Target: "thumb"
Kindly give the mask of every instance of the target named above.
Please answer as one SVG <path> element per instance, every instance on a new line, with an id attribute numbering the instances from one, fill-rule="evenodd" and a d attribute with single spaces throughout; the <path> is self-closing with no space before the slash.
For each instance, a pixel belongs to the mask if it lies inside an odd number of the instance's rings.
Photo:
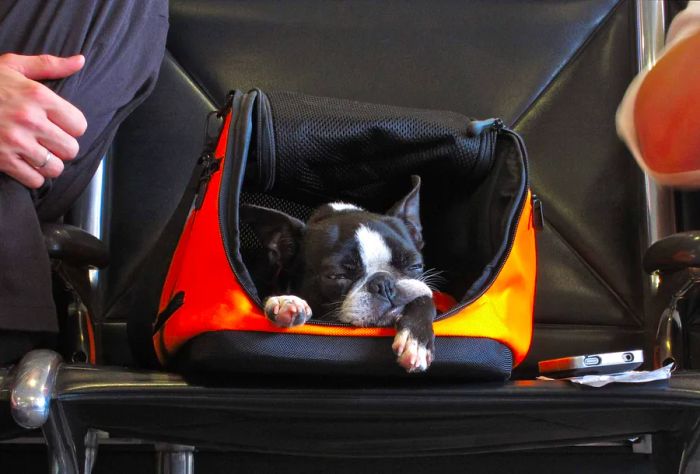
<path id="1" fill-rule="evenodd" d="M 52 79 L 60 79 L 72 75 L 81 69 L 85 63 L 85 59 L 83 55 L 76 55 L 68 57 L 59 57 L 45 54 L 32 56 L 20 55 L 13 54 L 8 57 L 4 58 L 3 64 L 19 72 L 29 79 L 35 80 Z"/>

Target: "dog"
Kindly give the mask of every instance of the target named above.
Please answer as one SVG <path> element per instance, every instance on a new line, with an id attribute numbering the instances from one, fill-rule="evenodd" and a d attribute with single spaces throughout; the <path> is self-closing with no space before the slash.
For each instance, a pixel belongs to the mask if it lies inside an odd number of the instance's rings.
<path id="1" fill-rule="evenodd" d="M 267 251 L 268 272 L 274 282 L 269 294 L 262 295 L 265 315 L 275 324 L 284 328 L 304 324 L 313 314 L 318 319 L 336 321 L 362 327 L 373 326 L 395 326 L 397 331 L 392 345 L 398 364 L 408 372 L 421 372 L 427 370 L 434 358 L 434 334 L 432 326 L 436 313 L 431 290 L 424 280 L 424 265 L 421 251 L 423 243 L 419 209 L 420 177 L 412 176 L 413 189 L 385 214 L 373 213 L 352 204 L 337 202 L 326 204 L 316 209 L 306 223 L 279 211 L 247 204 L 241 205 L 241 219 L 249 224 Z"/>

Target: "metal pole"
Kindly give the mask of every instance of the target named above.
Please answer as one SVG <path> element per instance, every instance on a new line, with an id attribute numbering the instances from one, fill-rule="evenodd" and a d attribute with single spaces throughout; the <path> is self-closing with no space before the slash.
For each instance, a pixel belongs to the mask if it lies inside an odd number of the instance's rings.
<path id="1" fill-rule="evenodd" d="M 157 451 L 157 465 L 156 472 L 159 474 L 194 474 L 194 447 L 190 446 L 166 444 L 157 443 L 155 447 Z"/>
<path id="2" fill-rule="evenodd" d="M 658 0 L 636 0 L 638 67 L 639 72 L 649 70 L 656 62 L 665 40 L 665 2 Z M 671 189 L 657 185 L 650 176 L 645 174 L 645 184 L 647 211 L 647 236 L 649 245 L 664 237 L 676 232 L 675 219 L 674 194 Z"/>

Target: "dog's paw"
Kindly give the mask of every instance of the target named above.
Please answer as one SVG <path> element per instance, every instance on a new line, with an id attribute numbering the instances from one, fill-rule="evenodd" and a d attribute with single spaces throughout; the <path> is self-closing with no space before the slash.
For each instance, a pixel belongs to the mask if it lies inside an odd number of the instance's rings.
<path id="1" fill-rule="evenodd" d="M 421 342 L 411 334 L 410 330 L 404 329 L 398 332 L 395 337 L 392 346 L 393 351 L 397 356 L 397 363 L 409 373 L 416 372 L 422 372 L 428 369 L 434 358 L 434 349 Z"/>
<path id="2" fill-rule="evenodd" d="M 265 301 L 264 310 L 267 317 L 275 324 L 281 327 L 291 327 L 304 324 L 312 315 L 311 309 L 305 300 L 292 295 L 284 295 L 280 296 L 270 297 Z"/>

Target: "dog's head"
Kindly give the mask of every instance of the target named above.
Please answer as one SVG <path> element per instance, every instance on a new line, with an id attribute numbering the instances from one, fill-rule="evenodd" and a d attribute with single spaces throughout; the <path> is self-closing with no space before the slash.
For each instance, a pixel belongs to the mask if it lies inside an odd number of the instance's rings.
<path id="1" fill-rule="evenodd" d="M 292 272 L 290 291 L 308 301 L 316 317 L 337 320 L 359 326 L 392 325 L 406 304 L 420 296 L 430 295 L 431 291 L 421 279 L 423 274 L 423 262 L 420 250 L 423 245 L 419 209 L 420 177 L 413 176 L 413 190 L 384 214 L 372 213 L 351 204 L 335 203 L 323 205 L 313 213 L 306 224 L 281 212 L 254 206 L 241 206 L 241 218 L 250 223 L 268 251 L 269 264 L 278 271 Z"/>

